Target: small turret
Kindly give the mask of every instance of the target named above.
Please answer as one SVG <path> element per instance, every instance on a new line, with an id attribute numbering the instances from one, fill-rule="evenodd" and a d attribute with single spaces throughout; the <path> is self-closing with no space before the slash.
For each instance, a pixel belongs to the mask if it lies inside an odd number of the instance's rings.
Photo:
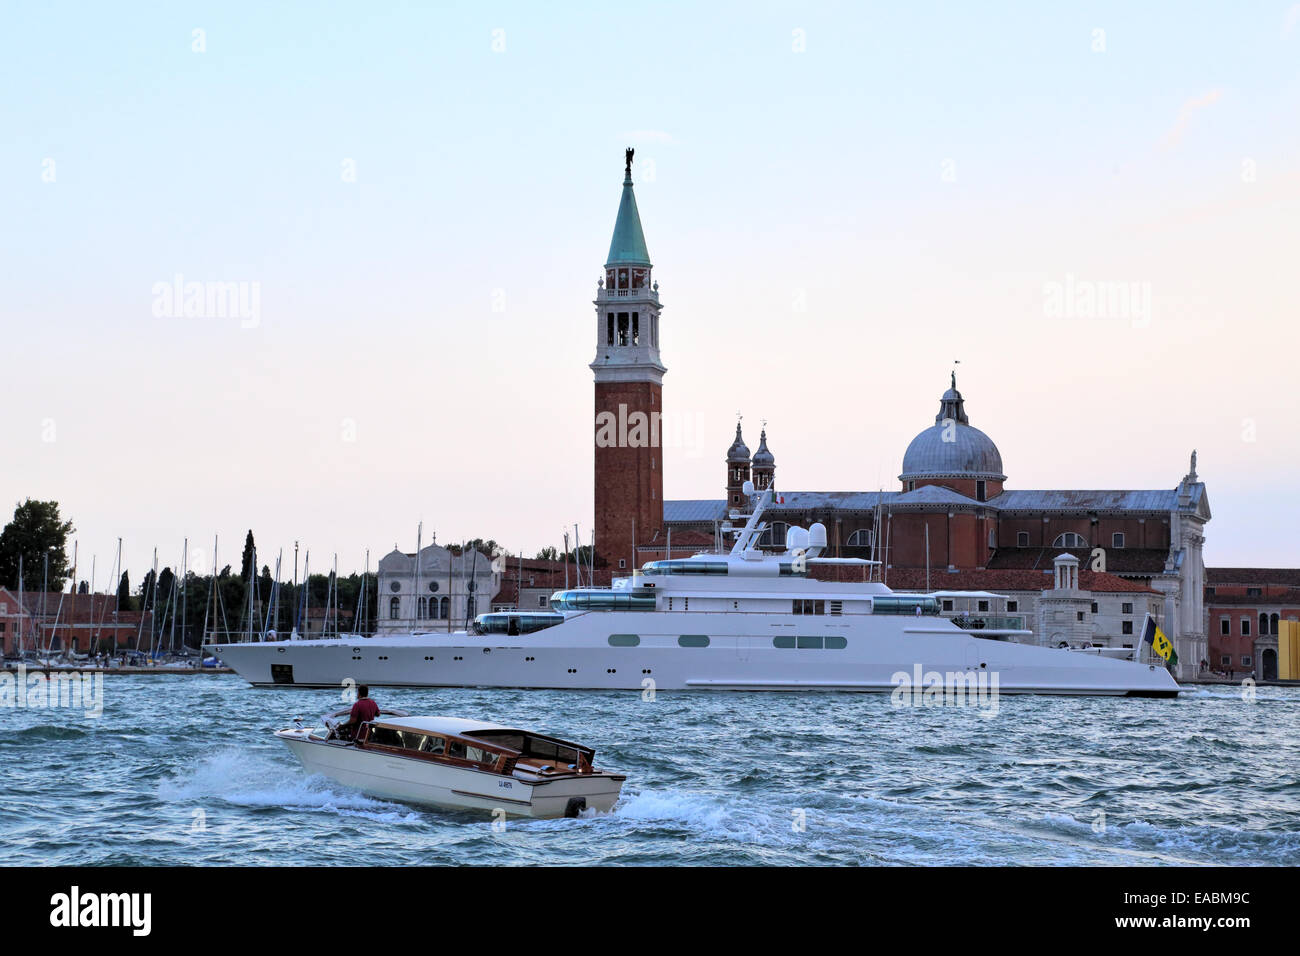
<path id="1" fill-rule="evenodd" d="M 738 420 L 734 440 L 727 452 L 726 460 L 727 468 L 727 479 L 726 483 L 728 508 L 740 507 L 745 503 L 747 496 L 743 490 L 745 483 L 749 481 L 751 469 L 750 452 L 743 439 L 740 420 Z"/>
<path id="2" fill-rule="evenodd" d="M 756 489 L 762 491 L 772 486 L 774 480 L 775 460 L 766 443 L 766 432 L 764 427 L 760 435 L 760 444 L 752 459 L 752 473 Z"/>

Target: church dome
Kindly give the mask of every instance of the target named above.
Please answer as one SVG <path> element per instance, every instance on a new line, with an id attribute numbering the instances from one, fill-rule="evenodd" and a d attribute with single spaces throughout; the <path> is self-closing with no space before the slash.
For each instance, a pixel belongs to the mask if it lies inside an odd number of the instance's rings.
<path id="1" fill-rule="evenodd" d="M 964 399 L 956 388 L 954 375 L 952 387 L 944 393 L 934 425 L 918 434 L 905 451 L 900 480 L 944 477 L 1005 481 L 1000 453 L 992 439 L 980 430 L 970 425 L 964 407 Z"/>
<path id="2" fill-rule="evenodd" d="M 735 439 L 728 450 L 727 457 L 727 462 L 741 462 L 748 463 L 750 459 L 750 452 L 743 440 L 741 432 L 741 426 L 738 421 L 736 432 Z"/>
<path id="3" fill-rule="evenodd" d="M 775 461 L 774 456 L 767 447 L 765 429 L 763 429 L 760 436 L 760 444 L 753 456 L 752 463 L 755 468 L 773 468 Z"/>

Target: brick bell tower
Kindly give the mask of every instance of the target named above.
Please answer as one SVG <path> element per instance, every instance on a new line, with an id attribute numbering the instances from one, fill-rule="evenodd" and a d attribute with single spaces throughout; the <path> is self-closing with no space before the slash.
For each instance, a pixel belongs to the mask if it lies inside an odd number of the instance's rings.
<path id="1" fill-rule="evenodd" d="M 652 541 L 663 525 L 662 441 L 662 378 L 666 370 L 659 353 L 659 322 L 661 306 L 635 198 L 631 170 L 634 150 L 628 147 L 621 198 L 603 277 L 598 284 L 596 307 L 596 356 L 590 365 L 595 377 L 595 443 L 594 520 L 596 553 L 612 568 L 629 570 L 635 566 L 635 545 Z"/>

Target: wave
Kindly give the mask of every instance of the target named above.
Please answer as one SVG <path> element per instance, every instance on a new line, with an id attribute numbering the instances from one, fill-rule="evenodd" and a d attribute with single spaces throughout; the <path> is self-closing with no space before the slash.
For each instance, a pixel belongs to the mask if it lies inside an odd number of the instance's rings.
<path id="1" fill-rule="evenodd" d="M 73 727 L 61 727 L 50 725 L 39 725 L 14 731 L 6 735 L 10 739 L 16 738 L 23 742 L 68 740 L 84 738 L 90 735 L 88 731 Z"/>
<path id="2" fill-rule="evenodd" d="M 209 801 L 215 799 L 238 807 L 329 812 L 387 822 L 407 823 L 423 820 L 421 814 L 405 806 L 373 798 L 342 788 L 320 776 L 304 776 L 301 770 L 266 758 L 250 757 L 243 751 L 232 749 L 209 756 L 189 772 L 161 783 L 157 791 L 158 798 L 165 803 Z"/>
<path id="3" fill-rule="evenodd" d="M 1082 821 L 1065 812 L 1047 812 L 1041 818 L 1049 827 L 1071 837 L 1081 838 L 1097 847 L 1175 857 L 1177 862 L 1221 863 L 1228 861 L 1239 864 L 1294 866 L 1300 864 L 1300 832 L 1273 830 L 1246 830 L 1214 825 L 1168 826 L 1139 819 L 1122 822 L 1109 821 L 1099 833 L 1091 821 Z"/>

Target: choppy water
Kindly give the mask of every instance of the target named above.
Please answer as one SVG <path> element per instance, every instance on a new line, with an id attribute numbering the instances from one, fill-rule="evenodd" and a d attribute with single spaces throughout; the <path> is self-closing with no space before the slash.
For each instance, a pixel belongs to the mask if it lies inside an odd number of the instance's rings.
<path id="1" fill-rule="evenodd" d="M 660 693 L 652 703 L 631 692 L 377 690 L 380 703 L 418 713 L 452 714 L 527 726 L 594 745 L 599 766 L 629 773 L 622 800 L 612 813 L 575 820 L 512 821 L 498 833 L 488 817 L 423 810 L 366 797 L 305 773 L 271 731 L 338 707 L 335 692 L 254 690 L 236 676 L 182 677 L 116 676 L 104 681 L 104 715 L 97 720 L 67 709 L 0 709 L 0 840 L 7 864 L 909 864 L 1300 864 L 1300 689 L 1261 688 L 1253 704 L 1232 688 L 1199 689 L 1178 701 L 1032 697 L 1002 699 L 997 717 L 985 718 L 972 708 L 893 708 L 888 695 Z"/>

